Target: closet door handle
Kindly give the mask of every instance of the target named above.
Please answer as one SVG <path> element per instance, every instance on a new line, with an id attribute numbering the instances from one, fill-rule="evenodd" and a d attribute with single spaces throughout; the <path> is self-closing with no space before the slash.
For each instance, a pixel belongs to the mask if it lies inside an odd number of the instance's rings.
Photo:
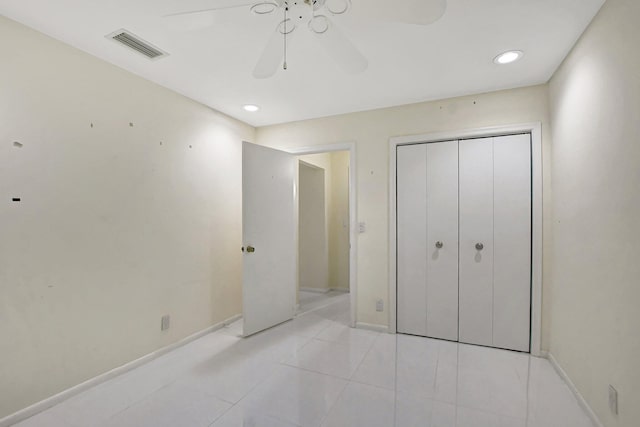
<path id="1" fill-rule="evenodd" d="M 442 249 L 444 245 L 443 246 L 443 242 L 439 241 L 435 243 L 435 245 L 437 249 Z"/>
<path id="2" fill-rule="evenodd" d="M 484 247 L 483 243 L 477 243 L 475 246 L 476 250 L 481 251 L 485 248 Z"/>

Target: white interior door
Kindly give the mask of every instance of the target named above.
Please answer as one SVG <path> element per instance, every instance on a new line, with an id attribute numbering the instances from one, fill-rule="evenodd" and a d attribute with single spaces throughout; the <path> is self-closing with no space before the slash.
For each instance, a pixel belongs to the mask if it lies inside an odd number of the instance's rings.
<path id="1" fill-rule="evenodd" d="M 530 352 L 531 286 L 531 136 L 527 134 L 494 138 L 494 259 L 493 346 L 526 352 Z"/>
<path id="2" fill-rule="evenodd" d="M 491 346 L 493 339 L 493 269 L 494 263 L 493 224 L 494 220 L 493 201 L 493 138 L 478 139 L 459 141 L 459 164 L 460 172 L 459 195 L 460 246 L 459 263 L 459 340 L 466 343 Z"/>
<path id="3" fill-rule="evenodd" d="M 398 332 L 456 341 L 458 337 L 458 141 L 448 141 L 439 143 L 398 146 L 397 157 L 398 279 Z"/>
<path id="4" fill-rule="evenodd" d="M 295 198 L 294 190 L 296 158 L 288 153 L 244 142 L 243 147 L 243 268 L 243 335 L 248 336 L 282 323 L 293 318 L 295 310 L 297 264 Z"/>
<path id="5" fill-rule="evenodd" d="M 459 298 L 460 341 L 469 343 L 527 352 L 530 350 L 531 286 L 531 142 L 530 134 L 460 141 L 460 269 Z"/>
<path id="6" fill-rule="evenodd" d="M 458 141 L 443 142 L 427 144 L 427 248 L 426 266 L 427 265 L 426 295 L 427 337 L 458 341 Z"/>
<path id="7" fill-rule="evenodd" d="M 417 145 L 401 146 L 397 147 L 397 266 L 397 326 L 398 332 L 415 335 L 427 336 L 427 265 L 426 261 L 428 256 L 427 241 L 427 145 L 422 143 Z"/>

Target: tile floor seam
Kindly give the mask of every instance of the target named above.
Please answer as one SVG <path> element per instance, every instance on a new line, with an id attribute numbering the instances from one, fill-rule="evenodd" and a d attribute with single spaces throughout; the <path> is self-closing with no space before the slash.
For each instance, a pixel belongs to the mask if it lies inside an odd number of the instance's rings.
<path id="1" fill-rule="evenodd" d="M 230 407 L 225 411 L 214 421 L 209 426 L 209 427 L 219 420 L 220 418 L 237 406 L 240 407 L 241 402 L 254 390 L 260 385 L 265 382 L 276 374 L 276 372 L 274 371 L 261 381 L 256 384 L 235 403 L 232 403 L 227 401 L 224 402 L 229 403 L 233 406 Z M 294 424 L 296 423 L 291 423 Z"/>
<path id="2" fill-rule="evenodd" d="M 128 405 L 123 409 L 111 415 L 100 423 L 103 424 L 108 421 L 123 413 L 133 407 L 146 400 L 156 393 L 172 384 L 178 380 L 174 380 L 173 382 L 162 386 L 157 389 L 145 395 L 139 399 Z M 64 402 L 60 403 L 63 404 Z"/>
<path id="3" fill-rule="evenodd" d="M 440 356 L 441 346 L 439 343 L 438 348 L 436 363 L 435 370 L 433 381 L 433 386 L 434 394 L 438 395 L 437 394 L 437 385 L 438 371 L 440 360 Z"/>
<path id="4" fill-rule="evenodd" d="M 333 410 L 340 400 L 350 382 L 349 380 L 346 380 L 340 392 L 337 397 L 333 403 L 327 410 L 320 422 L 318 427 L 324 427 L 327 420 Z"/>
<path id="5" fill-rule="evenodd" d="M 317 371 L 315 371 L 309 368 L 301 367 L 284 363 L 283 366 L 290 368 L 298 369 L 306 372 L 325 376 L 329 377 L 333 379 L 336 379 L 349 382 L 349 378 L 342 377 Z"/>
<path id="6" fill-rule="evenodd" d="M 214 424 L 224 416 L 230 411 L 238 404 L 236 403 L 230 403 L 231 406 L 224 411 L 211 423 L 210 423 L 208 427 L 210 427 Z M 239 400 L 238 403 L 240 402 Z"/>
<path id="7" fill-rule="evenodd" d="M 353 371 L 349 376 L 349 381 L 352 378 L 362 365 L 362 364 L 372 349 L 375 343 L 375 339 L 374 339 L 369 346 Z"/>
<path id="8" fill-rule="evenodd" d="M 335 323 L 337 323 L 330 319 L 329 320 L 326 325 L 319 330 L 312 338 L 315 338 L 326 330 L 330 327 Z"/>
<path id="9" fill-rule="evenodd" d="M 382 386 L 372 384 L 364 382 L 360 380 L 353 379 L 349 379 L 349 382 L 352 382 L 356 384 L 374 387 L 385 390 L 395 392 L 397 392 L 398 391 L 394 388 L 389 388 Z"/>

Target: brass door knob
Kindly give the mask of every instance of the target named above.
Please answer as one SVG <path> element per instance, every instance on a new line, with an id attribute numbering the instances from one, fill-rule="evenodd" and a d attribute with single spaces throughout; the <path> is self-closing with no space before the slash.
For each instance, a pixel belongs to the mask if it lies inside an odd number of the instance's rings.
<path id="1" fill-rule="evenodd" d="M 255 252 L 255 248 L 251 246 L 248 246 L 246 250 L 249 253 L 253 253 Z"/>
<path id="2" fill-rule="evenodd" d="M 444 245 L 443 246 L 443 242 L 439 241 L 435 243 L 435 245 L 437 249 L 442 249 Z"/>

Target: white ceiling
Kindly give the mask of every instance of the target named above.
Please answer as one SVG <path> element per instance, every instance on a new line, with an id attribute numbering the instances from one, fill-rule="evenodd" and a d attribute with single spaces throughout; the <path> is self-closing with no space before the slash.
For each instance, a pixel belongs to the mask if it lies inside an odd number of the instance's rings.
<path id="1" fill-rule="evenodd" d="M 148 79 L 255 126 L 272 124 L 524 86 L 547 82 L 605 0 L 449 0 L 447 12 L 439 22 L 427 27 L 376 22 L 364 18 L 358 9 L 367 8 L 367 0 L 353 0 L 353 8 L 349 15 L 333 19 L 369 59 L 369 69 L 362 74 L 347 75 L 337 67 L 307 31 L 298 31 L 290 46 L 287 71 L 280 70 L 272 79 L 258 80 L 252 77 L 253 67 L 281 16 L 253 16 L 247 8 L 233 9 L 203 15 L 196 18 L 162 18 L 166 14 L 233 4 L 234 0 L 0 0 L 0 13 L 6 16 Z M 169 57 L 156 61 L 151 61 L 103 37 L 122 27 L 170 53 Z M 526 56 L 517 63 L 507 66 L 496 66 L 492 60 L 497 54 L 510 49 L 524 50 Z M 259 113 L 247 113 L 240 108 L 248 102 L 262 107 Z M 188 26 L 198 27 L 206 23 L 214 25 L 187 31 Z M 403 0 L 392 0 L 401 6 Z"/>

